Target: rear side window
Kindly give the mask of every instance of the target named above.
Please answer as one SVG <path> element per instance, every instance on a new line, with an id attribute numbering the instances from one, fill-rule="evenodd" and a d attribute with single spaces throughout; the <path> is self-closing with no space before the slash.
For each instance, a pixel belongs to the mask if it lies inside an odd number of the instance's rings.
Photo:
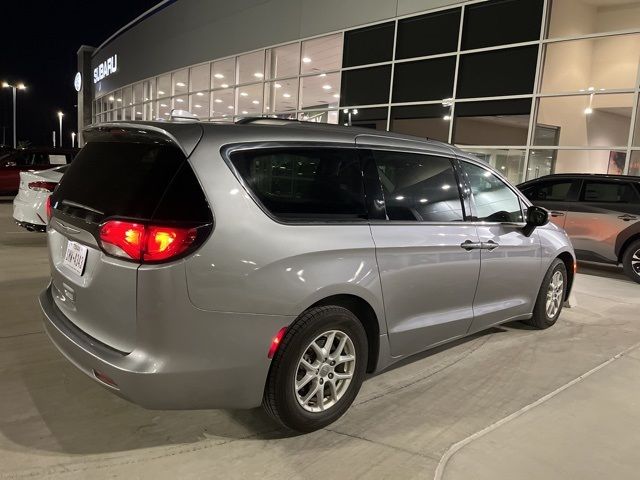
<path id="1" fill-rule="evenodd" d="M 80 152 L 66 171 L 52 200 L 63 210 L 78 207 L 98 212 L 98 220 L 110 217 L 119 217 L 148 220 L 153 218 L 155 213 L 162 216 L 162 220 L 189 221 L 193 219 L 210 218 L 210 211 L 200 186 L 182 152 L 175 146 L 151 143 L 105 142 L 90 142 Z"/>
<path id="2" fill-rule="evenodd" d="M 463 221 L 463 210 L 456 179 L 451 161 L 443 157 L 420 154 L 405 153 L 386 151 L 374 151 L 373 153 L 385 198 L 387 216 L 389 220 L 405 221 L 442 222 Z"/>
<path id="3" fill-rule="evenodd" d="M 565 181 L 549 182 L 540 184 L 529 187 L 524 190 L 525 196 L 532 201 L 552 201 L 561 202 L 566 201 L 570 190 L 573 183 L 572 180 L 563 180 Z"/>
<path id="4" fill-rule="evenodd" d="M 231 161 L 245 183 L 267 210 L 276 217 L 290 221 L 314 221 L 367 219 L 361 164 L 357 152 L 351 149 L 331 148 L 279 148 L 275 149 L 236 151 L 231 156 Z"/>
<path id="5" fill-rule="evenodd" d="M 584 186 L 582 199 L 586 202 L 619 203 L 638 203 L 638 194 L 634 189 L 632 185 L 627 183 L 618 182 L 586 181 Z"/>

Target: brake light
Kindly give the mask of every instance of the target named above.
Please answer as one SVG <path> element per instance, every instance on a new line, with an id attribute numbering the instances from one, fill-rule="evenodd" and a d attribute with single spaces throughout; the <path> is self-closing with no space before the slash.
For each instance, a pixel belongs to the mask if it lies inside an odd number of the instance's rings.
<path id="1" fill-rule="evenodd" d="M 53 192 L 57 184 L 56 182 L 40 181 L 37 181 L 28 183 L 28 188 L 35 191 L 44 192 Z"/>
<path id="2" fill-rule="evenodd" d="M 284 327 L 280 329 L 276 335 L 272 340 L 268 353 L 268 359 L 272 359 L 275 354 L 276 353 L 279 346 L 285 333 L 286 333 L 287 327 Z"/>
<path id="3" fill-rule="evenodd" d="M 170 227 L 112 220 L 104 223 L 100 229 L 100 237 L 102 248 L 110 255 L 134 260 L 151 262 L 167 260 L 175 257 L 186 251 L 196 238 L 197 230 L 193 228 Z"/>
<path id="4" fill-rule="evenodd" d="M 47 220 L 49 222 L 52 216 L 52 210 L 51 201 L 51 197 L 49 196 L 46 198 L 45 205 Z"/>

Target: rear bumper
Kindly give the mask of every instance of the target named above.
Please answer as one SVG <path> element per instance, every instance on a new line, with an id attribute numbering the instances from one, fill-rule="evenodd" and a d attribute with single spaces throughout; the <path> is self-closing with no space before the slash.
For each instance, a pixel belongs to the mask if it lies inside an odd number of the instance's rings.
<path id="1" fill-rule="evenodd" d="M 17 225 L 29 231 L 46 232 L 46 225 L 41 224 L 37 224 L 26 222 L 15 220 L 16 225 Z"/>
<path id="2" fill-rule="evenodd" d="M 69 321 L 55 304 L 49 287 L 41 293 L 39 300 L 44 316 L 45 329 L 52 342 L 67 359 L 87 375 L 116 394 L 145 408 L 156 409 L 254 408 L 260 405 L 270 364 L 267 354 L 272 335 L 264 336 L 269 332 L 276 332 L 292 320 L 288 317 L 207 312 L 209 333 L 195 328 L 188 333 L 193 339 L 191 346 L 185 345 L 184 337 L 172 346 L 170 337 L 161 342 L 156 338 L 153 342 L 160 344 L 157 351 L 148 346 L 142 346 L 127 354 L 115 350 L 88 336 Z M 114 380 L 117 388 L 107 385 L 96 378 L 95 371 Z M 189 318 L 172 319 L 179 322 L 183 331 L 195 326 Z M 225 338 L 231 328 L 237 328 L 236 338 Z M 218 335 L 215 330 L 217 326 L 222 327 Z"/>
<path id="3" fill-rule="evenodd" d="M 39 231 L 46 231 L 46 222 L 45 218 L 46 213 L 42 212 L 42 200 L 28 202 L 16 197 L 13 202 L 13 217 L 17 224 L 31 230 L 36 229 Z"/>

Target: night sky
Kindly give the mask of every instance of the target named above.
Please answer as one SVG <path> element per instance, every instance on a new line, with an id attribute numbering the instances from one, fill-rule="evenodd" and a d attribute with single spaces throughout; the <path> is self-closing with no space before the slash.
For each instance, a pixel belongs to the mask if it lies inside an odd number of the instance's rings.
<path id="1" fill-rule="evenodd" d="M 97 47 L 120 28 L 161 0 L 109 0 L 102 2 L 91 0 L 43 0 L 37 1 L 20 0 L 3 2 L 0 8 L 1 15 L 0 82 L 25 83 L 27 90 L 17 92 L 17 141 L 30 141 L 32 146 L 52 144 L 52 130 L 58 130 L 57 112 L 61 110 L 65 113 L 63 121 L 63 146 L 71 146 L 71 132 L 77 129 L 77 94 L 73 86 L 73 81 L 77 68 L 77 50 L 83 44 Z M 6 126 L 6 144 L 12 144 L 12 105 L 11 88 L 0 89 L 0 143 L 2 143 L 2 127 Z"/>

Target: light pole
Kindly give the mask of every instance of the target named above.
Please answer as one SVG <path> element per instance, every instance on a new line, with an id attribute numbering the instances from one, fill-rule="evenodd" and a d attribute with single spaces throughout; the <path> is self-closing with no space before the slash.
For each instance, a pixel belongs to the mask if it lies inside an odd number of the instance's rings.
<path id="1" fill-rule="evenodd" d="M 16 139 L 16 94 L 17 90 L 25 90 L 26 86 L 22 83 L 19 83 L 15 85 L 12 85 L 5 81 L 1 84 L 3 88 L 11 88 L 13 97 L 13 148 L 15 149 L 17 144 Z"/>
<path id="2" fill-rule="evenodd" d="M 57 114 L 59 119 L 59 134 L 60 144 L 59 146 L 61 149 L 62 145 L 62 119 L 64 115 L 63 112 L 59 111 Z"/>
<path id="3" fill-rule="evenodd" d="M 347 123 L 344 125 L 348 126 L 352 126 L 352 115 L 356 115 L 358 114 L 358 110 L 356 109 L 346 109 L 346 107 L 343 111 L 343 113 L 347 115 Z"/>
<path id="4" fill-rule="evenodd" d="M 75 140 L 76 134 L 75 132 L 71 132 L 72 146 L 73 149 L 75 146 Z"/>

